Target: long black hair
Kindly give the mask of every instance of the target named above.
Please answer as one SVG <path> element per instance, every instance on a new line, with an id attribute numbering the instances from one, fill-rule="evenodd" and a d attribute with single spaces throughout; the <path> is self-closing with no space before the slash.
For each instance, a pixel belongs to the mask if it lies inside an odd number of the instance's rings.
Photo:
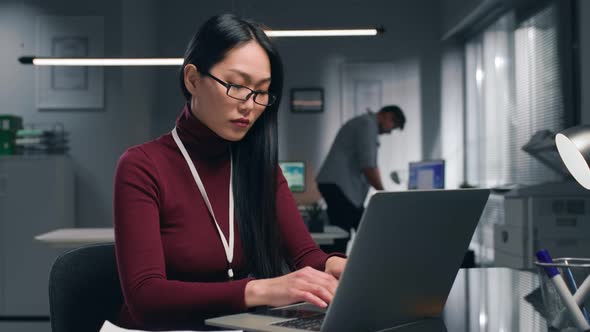
<path id="1" fill-rule="evenodd" d="M 189 64 L 194 64 L 200 73 L 207 73 L 216 64 L 223 60 L 228 51 L 250 41 L 255 41 L 264 49 L 270 61 L 271 71 L 271 83 L 268 91 L 277 97 L 273 105 L 268 106 L 243 139 L 232 144 L 233 170 L 233 188 L 235 200 L 235 212 L 242 242 L 244 246 L 249 272 L 260 278 L 276 277 L 282 273 L 283 253 L 277 221 L 276 198 L 278 163 L 277 114 L 282 94 L 283 80 L 283 69 L 279 54 L 259 24 L 230 14 L 211 17 L 199 29 L 189 44 L 184 57 L 184 62 L 180 72 L 180 85 L 186 100 L 190 102 L 191 96 L 184 83 L 184 67 Z"/>

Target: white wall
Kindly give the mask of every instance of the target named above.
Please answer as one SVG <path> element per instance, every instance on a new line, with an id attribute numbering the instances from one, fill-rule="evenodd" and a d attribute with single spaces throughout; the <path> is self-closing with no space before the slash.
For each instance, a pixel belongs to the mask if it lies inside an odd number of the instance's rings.
<path id="1" fill-rule="evenodd" d="M 442 53 L 441 78 L 442 83 L 441 86 L 441 139 L 442 151 L 441 156 L 445 161 L 445 188 L 454 189 L 459 187 L 463 181 L 464 137 L 464 71 L 463 56 L 464 48 L 458 45 L 448 45 Z"/>
<path id="2" fill-rule="evenodd" d="M 0 71 L 2 78 L 0 85 L 0 113 L 14 114 L 23 117 L 25 123 L 48 123 L 61 122 L 70 133 L 70 154 L 75 164 L 76 180 L 76 221 L 79 226 L 103 226 L 112 224 L 112 183 L 115 165 L 119 156 L 128 146 L 148 140 L 153 107 L 152 94 L 153 75 L 146 69 L 109 68 L 104 70 L 105 107 L 101 110 L 68 110 L 40 111 L 36 108 L 35 87 L 35 67 L 18 64 L 17 58 L 23 55 L 33 55 L 36 51 L 36 18 L 40 15 L 75 16 L 104 16 L 104 27 L 105 55 L 116 56 L 123 54 L 142 55 L 154 49 L 154 39 L 145 37 L 146 32 L 154 31 L 154 1 L 127 0 L 123 1 L 111 0 L 88 2 L 69 0 L 54 1 L 34 0 L 3 0 L 0 4 Z"/>

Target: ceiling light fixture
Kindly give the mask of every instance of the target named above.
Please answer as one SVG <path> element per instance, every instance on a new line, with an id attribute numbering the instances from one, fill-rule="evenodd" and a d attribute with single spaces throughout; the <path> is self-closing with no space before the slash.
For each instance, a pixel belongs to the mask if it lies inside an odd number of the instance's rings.
<path id="1" fill-rule="evenodd" d="M 30 56 L 26 57 L 20 57 L 18 61 L 22 64 L 30 64 L 38 66 L 180 66 L 183 62 L 183 58 L 65 58 L 43 57 L 37 57 Z"/>
<path id="2" fill-rule="evenodd" d="M 270 37 L 325 37 L 348 36 L 374 36 L 385 33 L 383 28 L 371 28 L 369 29 L 336 29 L 314 30 L 269 30 L 264 32 Z"/>
<path id="3" fill-rule="evenodd" d="M 181 66 L 183 62 L 183 58 L 72 58 L 50 57 L 23 56 L 18 59 L 21 64 L 40 66 Z M 333 37 L 356 36 L 376 36 L 384 33 L 384 28 L 371 28 L 369 29 L 335 29 L 313 30 L 266 30 L 265 33 L 270 37 L 276 38 L 291 37 Z"/>

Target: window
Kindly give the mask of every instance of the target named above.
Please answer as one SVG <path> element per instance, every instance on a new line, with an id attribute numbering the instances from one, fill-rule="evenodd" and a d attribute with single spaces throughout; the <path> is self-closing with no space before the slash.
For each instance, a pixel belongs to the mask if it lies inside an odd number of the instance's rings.
<path id="1" fill-rule="evenodd" d="M 573 109 L 566 107 L 569 96 L 565 95 L 563 68 L 563 52 L 570 52 L 560 46 L 560 18 L 562 1 L 553 1 L 549 5 L 534 12 L 523 19 L 517 19 L 514 13 L 504 15 L 466 43 L 464 50 L 465 86 L 464 177 L 467 184 L 482 187 L 496 187 L 510 184 L 531 185 L 562 180 L 561 176 L 521 149 L 535 133 L 545 129 L 554 133 L 571 125 Z M 470 247 L 475 250 L 478 262 L 484 265 L 493 261 L 494 238 L 493 234 L 494 224 L 504 224 L 504 200 L 502 195 L 492 195 L 482 216 Z"/>
<path id="2" fill-rule="evenodd" d="M 521 149 L 538 130 L 558 131 L 567 127 L 562 90 L 558 44 L 558 5 L 550 5 L 518 23 L 513 14 L 506 14 L 481 33 L 470 40 L 465 47 L 465 159 L 465 178 L 468 184 L 484 187 L 500 186 L 514 183 L 528 185 L 560 180 L 560 176 Z"/>

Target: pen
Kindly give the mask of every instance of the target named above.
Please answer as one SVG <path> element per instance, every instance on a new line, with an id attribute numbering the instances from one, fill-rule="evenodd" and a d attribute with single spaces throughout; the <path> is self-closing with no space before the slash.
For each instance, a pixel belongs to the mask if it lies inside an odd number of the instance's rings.
<path id="1" fill-rule="evenodd" d="M 590 326 L 584 317 L 580 309 L 575 301 L 557 268 L 553 267 L 542 267 L 547 274 L 547 275 L 554 285 L 559 295 L 569 312 L 570 316 L 579 330 L 584 331 L 590 329 Z M 543 263 L 554 263 L 550 255 L 546 249 L 542 249 L 537 252 L 536 255 L 539 261 Z"/>

